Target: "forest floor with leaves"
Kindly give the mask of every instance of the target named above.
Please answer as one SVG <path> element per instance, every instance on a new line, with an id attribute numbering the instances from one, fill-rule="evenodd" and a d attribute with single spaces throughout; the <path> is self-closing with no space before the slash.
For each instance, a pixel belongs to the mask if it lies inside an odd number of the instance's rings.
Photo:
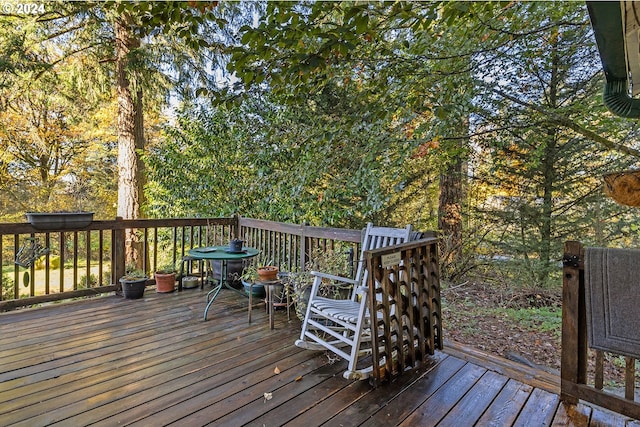
<path id="1" fill-rule="evenodd" d="M 540 368 L 559 375 L 561 359 L 561 332 L 562 300 L 561 289 L 547 290 L 514 289 L 492 283 L 470 281 L 444 287 L 441 293 L 442 299 L 443 336 L 445 340 L 453 340 L 489 353 L 493 353 L 516 362 Z M 624 380 L 624 357 L 605 353 L 604 366 L 605 389 L 612 392 L 622 395 Z M 594 374 L 594 358 L 591 350 L 588 359 L 588 377 L 592 379 Z"/>
<path id="2" fill-rule="evenodd" d="M 521 289 L 515 290 L 493 284 L 489 285 L 479 282 L 470 281 L 457 285 L 450 285 L 442 290 L 443 306 L 443 334 L 445 339 L 452 340 L 519 362 L 537 366 L 558 373 L 560 369 L 561 291 L 534 291 Z"/>

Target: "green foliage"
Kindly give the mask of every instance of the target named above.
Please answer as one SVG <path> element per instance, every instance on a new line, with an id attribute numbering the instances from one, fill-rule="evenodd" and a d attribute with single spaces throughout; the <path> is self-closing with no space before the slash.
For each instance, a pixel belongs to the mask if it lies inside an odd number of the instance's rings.
<path id="1" fill-rule="evenodd" d="M 98 286 L 98 281 L 97 277 L 93 274 L 91 274 L 87 277 L 86 275 L 82 275 L 79 280 L 77 284 L 77 289 L 85 289 L 94 287 Z"/>
<path id="2" fill-rule="evenodd" d="M 153 138 L 152 118 L 167 101 L 170 90 L 174 99 L 179 96 L 194 96 L 195 91 L 212 84 L 209 68 L 222 54 L 221 27 L 229 22 L 223 17 L 237 8 L 233 4 L 216 7 L 212 4 L 185 2 L 57 2 L 47 3 L 37 15 L 0 14 L 0 123 L 0 149 L 0 186 L 6 198 L 6 212 L 17 212 L 55 208 L 94 210 L 99 217 L 114 218 L 117 198 L 116 134 L 123 131 L 122 123 L 115 129 L 115 111 L 111 111 L 112 123 L 105 123 L 97 118 L 115 97 L 115 83 L 122 84 L 122 79 L 116 79 L 114 29 L 116 22 L 123 22 L 129 34 L 143 41 L 138 48 L 134 42 L 121 63 L 125 63 L 126 90 L 130 88 L 134 96 L 144 96 L 144 120 L 139 110 L 124 121 L 147 124 L 147 138 Z M 143 139 L 138 137 L 138 148 L 143 150 Z"/>
<path id="3" fill-rule="evenodd" d="M 0 292 L 2 292 L 2 299 L 5 300 L 13 299 L 14 291 L 14 286 L 15 284 L 13 279 L 10 275 L 2 274 L 1 277 L 1 283 Z"/>
<path id="4" fill-rule="evenodd" d="M 510 322 L 516 323 L 521 327 L 532 331 L 553 332 L 560 338 L 562 319 L 562 311 L 560 307 L 543 307 L 539 308 L 525 308 L 515 309 L 511 308 L 491 310 L 495 316 L 504 316 Z"/>
<path id="5" fill-rule="evenodd" d="M 166 264 L 159 266 L 156 271 L 156 273 L 165 274 L 169 274 L 178 272 L 177 271 L 176 266 L 172 264 Z"/>
<path id="6" fill-rule="evenodd" d="M 389 123 L 364 121 L 354 129 L 340 125 L 343 117 L 350 117 L 363 107 L 355 102 L 348 91 L 327 88 L 323 93 L 299 108 L 290 108 L 274 103 L 269 97 L 256 96 L 230 109 L 220 106 L 213 110 L 202 107 L 185 106 L 176 126 L 165 128 L 167 142 L 151 148 L 145 160 L 149 168 L 149 212 L 154 216 L 211 215 L 226 215 L 237 214 L 297 223 L 306 222 L 316 225 L 327 225 L 361 227 L 368 219 L 387 218 L 393 210 L 390 201 L 393 188 L 402 188 L 408 177 L 402 161 L 410 154 L 409 150 L 399 152 L 394 147 L 408 147 L 411 143 L 394 134 Z M 399 145 L 389 145 L 396 139 Z"/>
<path id="7" fill-rule="evenodd" d="M 484 199 L 476 205 L 477 223 L 488 230 L 484 249 L 512 259 L 498 265 L 514 282 L 529 286 L 545 286 L 558 283 L 558 260 L 561 256 L 563 242 L 568 238 L 589 239 L 591 235 L 604 244 L 619 236 L 615 223 L 604 224 L 603 218 L 610 218 L 621 210 L 612 203 L 602 199 L 600 175 L 612 168 L 626 168 L 630 160 L 610 151 L 589 137 L 588 128 L 597 129 L 599 135 L 614 140 L 620 137 L 617 132 L 637 132 L 630 128 L 624 131 L 625 122 L 608 117 L 601 102 L 600 91 L 602 80 L 593 78 L 599 66 L 596 50 L 588 28 L 584 9 L 563 3 L 556 6 L 553 11 L 526 8 L 527 26 L 540 29 L 514 40 L 501 49 L 505 53 L 481 68 L 485 75 L 501 75 L 501 85 L 482 84 L 487 92 L 477 99 L 479 119 L 473 129 L 479 134 L 473 139 L 482 149 L 474 164 L 476 180 L 486 186 Z M 509 24 L 513 29 L 526 24 L 517 21 Z M 501 70 L 514 70 L 506 74 Z"/>
<path id="8" fill-rule="evenodd" d="M 148 278 L 145 272 L 132 266 L 130 266 L 126 268 L 126 272 L 124 276 L 123 275 L 121 279 L 127 281 L 136 281 Z"/>
<path id="9" fill-rule="evenodd" d="M 52 269 L 59 269 L 60 267 L 60 256 L 50 256 L 49 259 L 49 268 Z M 38 269 L 44 269 L 46 266 L 46 258 L 42 257 L 35 261 L 35 268 Z"/>
<path id="10" fill-rule="evenodd" d="M 291 272 L 286 279 L 286 288 L 295 304 L 296 313 L 300 320 L 304 319 L 311 290 L 315 276 L 311 276 L 311 271 L 316 271 L 342 277 L 351 278 L 351 267 L 348 263 L 344 251 L 338 247 L 333 250 L 322 251 L 314 255 L 313 259 L 309 261 L 302 272 Z M 324 297 L 333 298 L 347 298 L 352 290 L 352 286 L 341 283 L 336 283 L 323 280 L 320 286 L 318 293 Z"/>

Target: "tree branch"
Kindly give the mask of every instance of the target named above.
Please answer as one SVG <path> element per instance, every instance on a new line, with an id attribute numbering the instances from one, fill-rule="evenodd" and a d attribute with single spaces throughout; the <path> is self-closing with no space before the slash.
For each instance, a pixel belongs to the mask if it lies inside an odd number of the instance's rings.
<path id="1" fill-rule="evenodd" d="M 539 106 L 534 105 L 524 101 L 524 100 L 508 94 L 496 88 L 491 88 L 493 92 L 515 103 L 545 115 L 549 118 L 552 122 L 570 129 L 604 146 L 609 149 L 621 152 L 636 158 L 640 158 L 640 150 L 630 148 L 606 138 L 592 131 L 581 126 L 568 118 Z"/>

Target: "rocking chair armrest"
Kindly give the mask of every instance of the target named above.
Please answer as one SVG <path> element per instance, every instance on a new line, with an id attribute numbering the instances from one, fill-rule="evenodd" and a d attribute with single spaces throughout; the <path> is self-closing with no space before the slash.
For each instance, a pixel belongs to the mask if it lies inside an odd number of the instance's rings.
<path id="1" fill-rule="evenodd" d="M 313 276 L 317 277 L 334 281 L 342 282 L 354 285 L 356 285 L 359 283 L 356 280 L 331 274 L 314 271 L 312 271 L 309 273 Z"/>

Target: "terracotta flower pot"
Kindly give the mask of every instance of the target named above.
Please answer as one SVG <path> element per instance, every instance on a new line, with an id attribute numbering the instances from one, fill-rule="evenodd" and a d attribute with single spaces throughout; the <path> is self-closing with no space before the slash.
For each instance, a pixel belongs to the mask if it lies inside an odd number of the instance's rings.
<path id="1" fill-rule="evenodd" d="M 156 284 L 156 292 L 161 293 L 169 293 L 175 291 L 176 273 L 167 273 L 155 272 L 154 276 Z"/>
<path id="2" fill-rule="evenodd" d="M 278 272 L 278 268 L 274 266 L 264 266 L 258 268 L 257 271 L 259 279 L 259 281 L 272 281 L 277 279 Z"/>

